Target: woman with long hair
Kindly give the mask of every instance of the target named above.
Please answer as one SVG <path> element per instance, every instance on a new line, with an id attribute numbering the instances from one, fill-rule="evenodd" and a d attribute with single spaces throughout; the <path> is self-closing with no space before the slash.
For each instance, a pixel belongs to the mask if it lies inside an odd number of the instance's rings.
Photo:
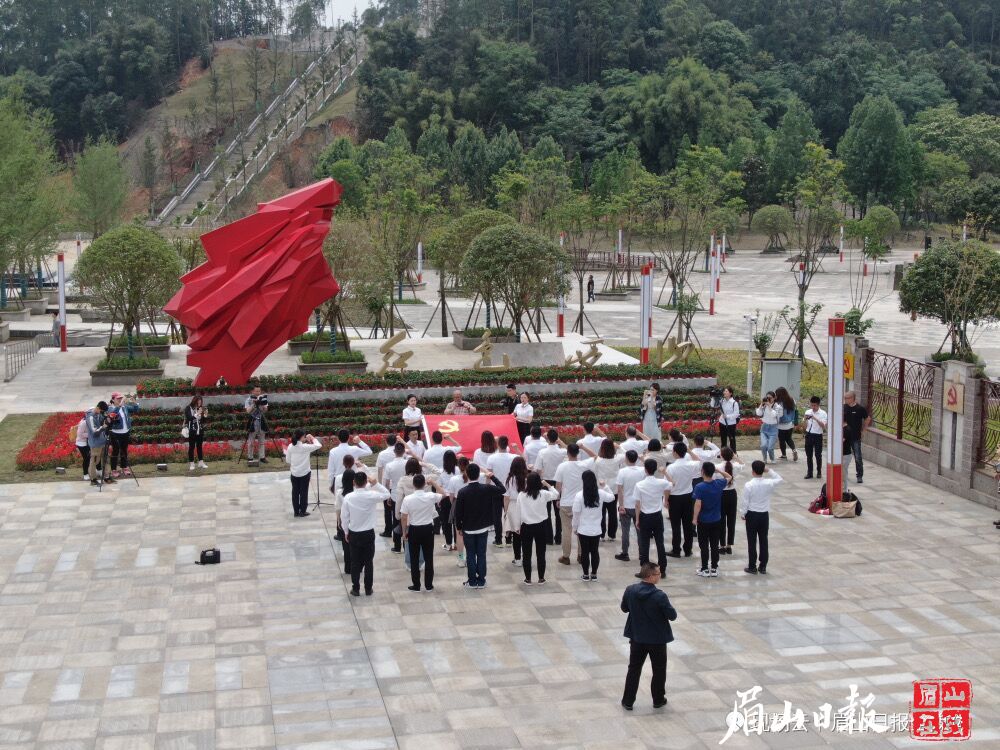
<path id="1" fill-rule="evenodd" d="M 791 449 L 793 461 L 798 461 L 798 455 L 793 439 L 793 431 L 799 419 L 795 402 L 785 387 L 778 387 L 775 391 L 775 400 L 782 406 L 782 413 L 778 421 L 778 440 L 780 449 L 781 459 L 787 461 L 786 447 Z"/>
<path id="2" fill-rule="evenodd" d="M 194 471 L 196 467 L 195 460 L 195 452 L 198 459 L 197 468 L 208 468 L 203 459 L 204 423 L 208 413 L 203 403 L 202 395 L 194 395 L 185 410 L 184 421 L 187 430 L 189 471 Z"/>
<path id="3" fill-rule="evenodd" d="M 640 418 L 643 433 L 650 438 L 661 438 L 661 424 L 663 420 L 663 403 L 660 394 L 660 387 L 659 383 L 653 383 L 643 394 L 640 409 Z"/>
<path id="4" fill-rule="evenodd" d="M 307 434 L 301 429 L 295 429 L 291 441 L 284 451 L 285 460 L 290 466 L 290 475 L 292 487 L 292 502 L 294 517 L 304 517 L 310 515 L 307 510 L 308 504 L 308 493 L 311 474 L 310 459 L 311 454 L 323 447 L 320 442 L 311 434 Z"/>
<path id="5" fill-rule="evenodd" d="M 511 463 L 505 489 L 504 510 L 506 523 L 511 533 L 511 543 L 513 548 L 514 556 L 512 564 L 521 564 L 521 518 L 517 501 L 518 495 L 526 490 L 528 471 L 526 462 L 522 456 L 516 456 Z"/>
<path id="6" fill-rule="evenodd" d="M 494 435 L 492 431 L 487 430 L 482 432 L 481 437 L 481 447 L 475 450 L 472 461 L 479 466 L 481 470 L 485 470 L 489 457 L 497 452 L 497 443 Z M 486 478 L 481 475 L 481 481 Z"/>
<path id="7" fill-rule="evenodd" d="M 599 488 L 596 474 L 590 470 L 585 470 L 581 475 L 582 488 L 572 501 L 573 516 L 572 521 L 573 531 L 578 535 L 582 570 L 581 581 L 596 581 L 600 561 L 599 546 L 603 503 L 611 502 L 614 498 L 611 492 Z"/>
<path id="8" fill-rule="evenodd" d="M 727 447 L 721 450 L 720 456 L 724 462 L 724 470 L 730 477 L 722 494 L 722 520 L 723 524 L 719 544 L 719 554 L 732 554 L 732 547 L 735 537 L 738 501 L 737 491 L 735 487 L 735 474 L 743 470 L 744 464 L 734 460 L 735 454 L 731 448 Z"/>
<path id="9" fill-rule="evenodd" d="M 444 537 L 443 551 L 455 551 L 452 511 L 453 502 L 450 488 L 451 482 L 456 476 L 461 478 L 461 473 L 458 468 L 458 460 L 453 450 L 446 450 L 442 456 L 442 471 L 440 482 L 445 490 L 444 497 L 439 506 L 439 517 L 441 521 L 441 527 Z"/>
<path id="10" fill-rule="evenodd" d="M 457 474 L 452 476 L 447 482 L 445 487 L 451 502 L 451 508 L 449 516 L 450 523 L 454 526 L 455 522 L 455 504 L 458 492 L 469 483 L 467 469 L 471 462 L 466 456 L 460 456 L 457 461 Z M 452 548 L 458 552 L 456 563 L 458 567 L 466 568 L 466 561 L 464 547 L 464 539 L 461 531 L 455 528 L 454 544 Z"/>
<path id="11" fill-rule="evenodd" d="M 769 391 L 764 397 L 754 413 L 762 420 L 760 431 L 760 449 L 764 462 L 774 464 L 774 449 L 778 435 L 778 422 L 783 412 L 783 407 L 775 401 L 775 393 Z"/>
<path id="12" fill-rule="evenodd" d="M 649 441 L 644 458 L 656 460 L 657 466 L 657 475 L 662 477 L 666 466 L 670 464 L 672 460 L 672 456 L 669 451 L 665 451 L 659 439 L 654 438 Z"/>
<path id="13" fill-rule="evenodd" d="M 535 547 L 538 575 L 537 584 L 545 584 L 546 561 L 545 557 L 547 538 L 551 531 L 548 518 L 548 508 L 550 503 L 558 499 L 558 492 L 542 479 L 538 472 L 530 472 L 526 477 L 524 490 L 518 492 L 516 503 L 520 522 L 520 536 L 522 548 L 522 561 L 525 585 L 532 585 L 532 545 Z"/>
<path id="14" fill-rule="evenodd" d="M 594 472 L 597 477 L 599 486 L 611 488 L 615 486 L 618 472 L 622 466 L 622 455 L 617 454 L 614 442 L 609 438 L 605 438 L 600 445 L 594 464 Z M 618 528 L 618 511 L 616 498 L 612 498 L 611 502 L 604 503 L 602 507 L 601 537 L 602 541 L 606 535 L 611 541 L 616 539 Z"/>
<path id="15" fill-rule="evenodd" d="M 718 422 L 720 441 L 721 447 L 730 447 L 735 454 L 736 450 L 736 432 L 740 417 L 740 402 L 735 398 L 733 388 L 728 386 L 723 388 L 723 395 L 719 405 L 720 412 Z"/>

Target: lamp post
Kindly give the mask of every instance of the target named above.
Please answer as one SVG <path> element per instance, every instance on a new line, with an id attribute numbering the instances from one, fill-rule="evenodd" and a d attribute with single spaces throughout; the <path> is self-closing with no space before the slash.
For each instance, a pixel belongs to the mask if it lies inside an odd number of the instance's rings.
<path id="1" fill-rule="evenodd" d="M 753 382 L 752 357 L 754 347 L 753 343 L 755 325 L 757 320 L 756 316 L 748 315 L 743 315 L 744 319 L 747 323 L 748 327 L 747 369 L 746 374 L 746 391 L 749 396 L 752 392 Z"/>

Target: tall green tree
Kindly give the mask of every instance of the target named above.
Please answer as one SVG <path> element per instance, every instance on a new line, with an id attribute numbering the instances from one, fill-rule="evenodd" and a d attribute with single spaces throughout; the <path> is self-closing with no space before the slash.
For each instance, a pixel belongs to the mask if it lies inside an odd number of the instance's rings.
<path id="1" fill-rule="evenodd" d="M 77 158 L 73 175 L 74 193 L 72 203 L 77 218 L 96 238 L 117 224 L 121 219 L 128 194 L 128 178 L 116 147 L 105 139 L 94 143 L 89 143 Z M 151 140 L 147 138 L 147 145 L 151 145 Z"/>
<path id="2" fill-rule="evenodd" d="M 805 168 L 806 146 L 810 142 L 814 143 L 819 141 L 819 132 L 814 124 L 809 106 L 796 97 L 790 100 L 787 108 L 772 138 L 770 146 L 771 157 L 769 163 L 770 199 L 785 200 L 791 197 Z"/>
<path id="3" fill-rule="evenodd" d="M 914 191 L 915 154 L 903 123 L 901 113 L 894 103 L 886 96 L 868 96 L 856 106 L 851 114 L 849 127 L 838 145 L 838 155 L 845 165 L 844 176 L 848 188 L 856 200 L 863 215 L 869 205 L 879 203 L 897 206 Z"/>

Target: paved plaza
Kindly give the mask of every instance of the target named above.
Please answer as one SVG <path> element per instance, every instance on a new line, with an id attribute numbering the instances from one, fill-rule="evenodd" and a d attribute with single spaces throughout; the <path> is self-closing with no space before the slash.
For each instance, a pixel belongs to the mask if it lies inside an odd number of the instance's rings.
<path id="1" fill-rule="evenodd" d="M 745 576 L 745 539 L 738 535 L 733 558 L 722 557 L 720 579 L 698 579 L 694 559 L 671 560 L 663 585 L 679 613 L 669 651 L 668 708 L 654 712 L 647 693 L 648 667 L 634 714 L 619 707 L 627 657 L 619 601 L 637 566 L 613 560 L 614 545 L 601 544 L 600 582 L 583 583 L 577 566 L 561 567 L 550 550 L 548 584 L 526 588 L 508 550 L 491 549 L 487 590 L 467 592 L 453 555 L 439 551 L 435 592 L 412 594 L 402 560 L 379 538 L 374 597 L 351 600 L 333 535 L 334 515 L 328 507 L 306 519 L 292 519 L 286 475 L 270 474 L 124 481 L 99 493 L 82 482 L 0 486 L 0 748 L 121 749 L 151 748 L 579 748 L 717 748 L 737 691 L 760 685 L 766 710 L 781 711 L 785 699 L 811 717 L 825 703 L 843 707 L 853 683 L 878 712 L 907 712 L 915 678 L 960 677 L 973 681 L 973 743 L 983 747 L 1000 747 L 1000 576 L 993 510 L 931 490 L 873 465 L 866 474 L 863 517 L 848 521 L 814 516 L 804 510 L 820 485 L 802 480 L 803 465 L 777 465 L 789 482 L 779 492 L 772 514 L 770 575 Z M 731 738 L 727 748 L 898 747 L 916 744 L 904 734 L 850 736 L 811 729 L 805 732 Z M 194 565 L 199 549 L 220 546 L 224 563 L 213 568 Z"/>

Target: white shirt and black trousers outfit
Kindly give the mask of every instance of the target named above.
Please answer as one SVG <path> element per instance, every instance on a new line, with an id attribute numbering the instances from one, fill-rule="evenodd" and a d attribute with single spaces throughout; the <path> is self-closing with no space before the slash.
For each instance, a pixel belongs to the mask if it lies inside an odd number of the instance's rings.
<path id="1" fill-rule="evenodd" d="M 813 464 L 815 457 L 815 478 L 822 478 L 822 464 L 823 436 L 828 417 L 827 413 L 822 410 L 814 411 L 810 409 L 805 412 L 805 449 L 807 465 L 807 473 L 806 478 L 814 477 Z"/>
<path id="2" fill-rule="evenodd" d="M 764 477 L 755 477 L 746 483 L 740 505 L 740 514 L 745 517 L 749 560 L 748 571 L 765 573 L 768 561 L 768 538 L 770 505 L 775 486 L 781 482 L 783 478 L 771 469 Z M 759 545 L 759 568 L 758 565 L 758 543 Z"/>
<path id="3" fill-rule="evenodd" d="M 413 590 L 420 590 L 420 562 L 422 557 L 424 563 L 424 585 L 427 591 L 433 590 L 434 568 L 433 556 L 434 550 L 434 520 L 437 516 L 436 504 L 444 497 L 440 494 L 428 491 L 417 491 L 405 497 L 402 502 L 400 512 L 407 515 L 408 523 L 407 527 L 410 570 Z"/>
<path id="4" fill-rule="evenodd" d="M 545 580 L 546 564 L 546 547 L 551 535 L 551 527 L 548 515 L 551 504 L 559 496 L 556 491 L 542 488 L 536 498 L 525 492 L 518 493 L 517 503 L 521 518 L 520 534 L 522 549 L 522 565 L 526 582 L 531 582 L 532 574 L 532 544 L 535 548 L 539 582 Z"/>
<path id="5" fill-rule="evenodd" d="M 290 466 L 290 475 L 292 488 L 291 499 L 294 517 L 302 517 L 306 515 L 308 506 L 308 493 L 312 470 L 310 464 L 310 458 L 313 452 L 322 447 L 319 443 L 307 443 L 299 442 L 295 444 L 289 444 L 285 450 L 285 457 Z"/>
<path id="6" fill-rule="evenodd" d="M 650 561 L 649 554 L 650 538 L 655 542 L 661 574 L 666 574 L 667 558 L 664 541 L 663 502 L 663 493 L 671 488 L 671 483 L 663 479 L 648 476 L 637 484 L 635 489 L 636 509 L 638 516 L 638 529 L 637 540 L 640 564 Z"/>
<path id="7" fill-rule="evenodd" d="M 702 462 L 682 459 L 668 466 L 667 475 L 674 484 L 668 503 L 668 514 L 672 531 L 671 551 L 667 554 L 672 557 L 680 557 L 682 547 L 685 556 L 691 556 L 693 552 L 693 545 L 696 532 L 693 517 L 694 502 L 693 495 L 693 481 L 700 478 Z"/>
<path id="8" fill-rule="evenodd" d="M 727 399 L 723 398 L 720 403 L 719 429 L 720 443 L 720 448 L 730 447 L 736 453 L 736 433 L 737 427 L 740 417 L 740 403 L 734 398 Z"/>
<path id="9" fill-rule="evenodd" d="M 364 573 L 364 585 L 366 595 L 371 595 L 373 588 L 373 562 L 375 550 L 375 526 L 379 507 L 390 495 L 389 491 L 379 483 L 363 489 L 356 489 L 344 497 L 341 513 L 341 523 L 347 535 L 351 550 L 351 570 L 352 586 L 351 595 L 358 597 L 362 570 Z"/>

